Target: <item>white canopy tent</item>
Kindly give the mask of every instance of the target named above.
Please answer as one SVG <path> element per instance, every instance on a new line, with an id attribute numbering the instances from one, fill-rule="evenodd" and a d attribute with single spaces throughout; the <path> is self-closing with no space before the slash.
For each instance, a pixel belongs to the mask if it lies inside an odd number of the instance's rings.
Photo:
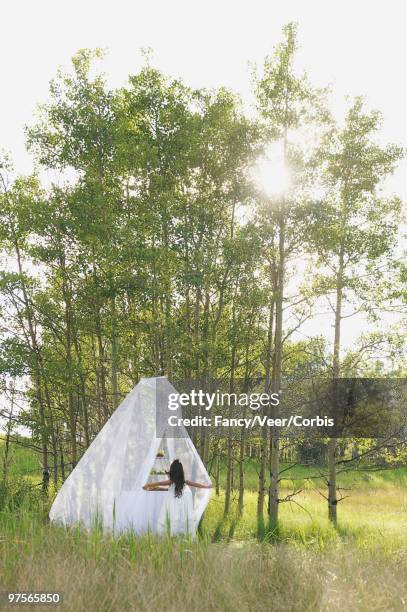
<path id="1" fill-rule="evenodd" d="M 165 377 L 142 379 L 126 397 L 100 431 L 60 489 L 50 511 L 50 519 L 68 525 L 80 523 L 89 529 L 97 519 L 104 527 L 119 532 L 131 530 L 137 533 L 157 532 L 157 520 L 167 492 L 161 491 L 146 491 L 141 488 L 148 481 L 159 450 L 169 464 L 177 457 L 181 462 L 187 479 L 209 484 L 210 478 L 184 426 L 175 428 L 167 426 L 157 427 L 157 414 L 182 416 L 180 408 L 172 413 L 167 412 L 168 394 L 177 392 Z M 193 488 L 194 502 L 194 521 L 197 525 L 210 499 L 211 490 Z M 159 480 L 168 478 L 162 475 Z"/>

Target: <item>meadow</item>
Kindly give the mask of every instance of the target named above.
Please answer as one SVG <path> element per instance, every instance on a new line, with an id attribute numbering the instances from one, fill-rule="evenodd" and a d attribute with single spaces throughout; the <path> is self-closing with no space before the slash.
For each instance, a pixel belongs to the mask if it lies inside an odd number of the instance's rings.
<path id="1" fill-rule="evenodd" d="M 294 489 L 302 489 L 293 502 L 281 504 L 281 519 L 278 533 L 260 532 L 256 519 L 255 462 L 246 462 L 247 488 L 242 516 L 237 515 L 237 498 L 233 501 L 232 510 L 227 517 L 223 517 L 223 490 L 213 496 L 200 527 L 197 540 L 126 536 L 115 537 L 98 529 L 88 533 L 75 529 L 66 529 L 47 523 L 50 500 L 42 497 L 35 472 L 35 458 L 27 449 L 20 449 L 14 458 L 13 477 L 25 472 L 30 484 L 22 495 L 3 504 L 0 514 L 0 542 L 1 590 L 46 590 L 63 592 L 65 600 L 60 609 L 77 611 L 102 610 L 268 610 L 329 611 L 344 608 L 361 611 L 405 610 L 407 606 L 407 468 L 358 473 L 350 471 L 340 475 L 340 486 L 346 489 L 347 498 L 340 503 L 338 529 L 328 522 L 322 483 L 316 479 L 306 480 L 315 468 L 295 467 L 283 484 L 283 496 L 289 495 Z"/>
<path id="2" fill-rule="evenodd" d="M 18 151 L 23 133 L 28 157 L 14 165 L 8 152 L 0 153 L 0 253 L 3 267 L 0 282 L 0 363 L 4 425 L 13 439 L 20 424 L 34 432 L 33 440 L 12 444 L 9 468 L 0 442 L 0 591 L 61 591 L 65 598 L 62 609 L 74 612 L 242 610 L 247 611 L 395 611 L 407 608 L 407 468 L 377 470 L 357 445 L 343 445 L 338 466 L 343 467 L 350 453 L 367 461 L 364 471 L 345 470 L 338 475 L 338 525 L 328 522 L 326 466 L 280 466 L 282 478 L 270 491 L 271 516 L 280 515 L 273 528 L 257 519 L 258 464 L 246 459 L 243 510 L 238 512 L 237 474 L 230 488 L 231 463 L 239 456 L 270 444 L 271 459 L 327 457 L 331 470 L 330 517 L 335 518 L 337 484 L 332 479 L 336 461 L 334 445 L 306 447 L 306 436 L 281 447 L 256 432 L 220 438 L 214 430 L 196 430 L 199 450 L 206 465 L 216 449 L 229 457 L 194 540 L 115 535 L 96 527 L 89 531 L 50 524 L 48 515 L 58 484 L 42 488 L 39 454 L 59 462 L 58 475 L 62 480 L 119 405 L 120 400 L 140 377 L 160 376 L 207 389 L 225 381 L 228 391 L 249 390 L 253 382 L 285 394 L 289 408 L 343 407 L 349 432 L 374 414 L 385 444 L 374 460 L 401 463 L 403 455 L 386 426 L 376 408 L 403 402 L 392 383 L 388 398 L 378 391 L 382 385 L 337 384 L 337 379 L 374 376 L 383 381 L 405 376 L 403 312 L 405 269 L 402 183 L 387 183 L 400 168 L 406 151 L 386 125 L 390 107 L 383 113 L 354 86 L 359 81 L 360 63 L 349 61 L 350 91 L 324 86 L 321 70 L 316 83 L 301 71 L 309 62 L 302 50 L 296 20 L 284 24 L 280 38 L 274 41 L 274 19 L 268 21 L 265 42 L 271 54 L 253 58 L 244 90 L 231 91 L 235 69 L 209 83 L 192 51 L 194 78 L 175 60 L 169 73 L 162 71 L 145 47 L 141 63 L 110 62 L 102 49 L 79 48 L 68 67 L 58 68 L 48 90 L 34 88 L 36 111 L 19 125 Z M 218 7 L 209 14 L 210 44 L 219 29 L 219 68 L 225 48 L 234 62 L 243 60 L 228 50 L 231 32 L 241 45 L 251 27 L 247 10 L 244 36 L 236 35 L 229 10 L 220 29 Z M 40 22 L 31 27 L 36 37 L 46 23 L 45 43 L 52 42 L 47 74 L 72 51 L 72 42 L 59 54 L 60 17 L 51 40 L 48 18 L 38 12 Z M 153 23 L 162 44 L 174 42 L 173 27 L 160 31 L 158 11 Z M 335 75 L 325 34 L 320 43 L 324 69 Z M 143 436 L 142 419 L 128 418 L 126 436 Z M 369 14 L 365 9 L 356 29 L 358 58 Z M 209 46 L 194 35 L 206 69 L 210 63 Z M 121 460 L 131 469 L 136 463 L 128 444 Z M 330 14 L 325 29 L 311 16 L 316 32 L 333 32 Z M 389 54 L 387 74 L 406 53 Z M 32 79 L 41 82 L 41 59 L 33 64 Z M 104 11 L 90 12 L 89 32 Z M 192 25 L 205 31 L 202 9 Z M 224 517 L 225 491 L 234 498 Z M 338 105 L 343 93 L 359 94 Z M 81 6 L 77 27 L 87 19 Z M 138 2 L 132 25 L 140 22 Z M 112 435 L 114 451 L 123 441 Z M 181 37 L 182 56 L 189 53 Z"/>

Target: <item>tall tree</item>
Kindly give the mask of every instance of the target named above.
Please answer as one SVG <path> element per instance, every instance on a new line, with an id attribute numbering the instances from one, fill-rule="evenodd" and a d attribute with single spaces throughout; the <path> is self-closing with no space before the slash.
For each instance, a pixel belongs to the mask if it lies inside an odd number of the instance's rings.
<path id="1" fill-rule="evenodd" d="M 359 312 L 368 312 L 371 305 L 372 287 L 379 285 L 391 259 L 398 231 L 400 204 L 399 198 L 386 198 L 381 193 L 380 188 L 385 178 L 392 173 L 402 154 L 401 148 L 395 145 L 381 146 L 375 139 L 381 125 L 381 117 L 378 111 L 365 111 L 362 98 L 358 97 L 348 109 L 344 127 L 334 126 L 324 136 L 316 160 L 326 191 L 324 199 L 313 206 L 313 218 L 310 223 L 308 238 L 311 245 L 317 252 L 322 271 L 314 280 L 319 293 L 326 293 L 333 313 L 334 329 L 332 364 L 332 373 L 334 380 L 341 376 L 341 335 L 343 320 Z M 337 523 L 337 488 L 336 484 L 337 440 L 333 438 L 329 441 L 328 454 L 328 502 L 329 518 L 333 523 Z"/>
<path id="2" fill-rule="evenodd" d="M 274 241 L 271 254 L 275 275 L 273 306 L 274 314 L 270 318 L 270 333 L 273 337 L 273 354 L 271 384 L 271 390 L 278 393 L 282 387 L 282 372 L 284 337 L 284 318 L 287 258 L 293 254 L 299 245 L 304 225 L 303 209 L 298 192 L 301 191 L 304 178 L 304 162 L 296 144 L 299 135 L 303 134 L 309 126 L 319 124 L 327 119 L 327 114 L 322 104 L 323 92 L 313 89 L 309 84 L 306 76 L 298 76 L 295 69 L 295 57 L 297 49 L 297 24 L 290 23 L 283 28 L 284 40 L 276 48 L 272 56 L 266 58 L 263 68 L 263 75 L 257 79 L 255 88 L 260 115 L 263 121 L 264 141 L 276 143 L 281 151 L 282 170 L 291 176 L 291 185 L 282 190 L 278 196 L 267 198 L 274 227 Z M 280 444 L 278 430 L 271 435 L 270 481 L 269 498 L 269 518 L 272 526 L 277 525 L 279 502 L 279 466 Z M 260 473 L 258 513 L 262 514 L 264 494 L 264 469 L 267 441 L 263 439 L 263 458 Z"/>

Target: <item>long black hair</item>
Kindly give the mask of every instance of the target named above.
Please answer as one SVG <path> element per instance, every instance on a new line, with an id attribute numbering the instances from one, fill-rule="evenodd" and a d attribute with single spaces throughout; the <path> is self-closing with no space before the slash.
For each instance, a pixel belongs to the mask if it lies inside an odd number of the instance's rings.
<path id="1" fill-rule="evenodd" d="M 176 458 L 172 463 L 170 467 L 169 473 L 169 477 L 171 481 L 175 486 L 175 497 L 179 497 L 182 495 L 183 489 L 185 485 L 185 480 L 183 467 L 181 462 Z"/>

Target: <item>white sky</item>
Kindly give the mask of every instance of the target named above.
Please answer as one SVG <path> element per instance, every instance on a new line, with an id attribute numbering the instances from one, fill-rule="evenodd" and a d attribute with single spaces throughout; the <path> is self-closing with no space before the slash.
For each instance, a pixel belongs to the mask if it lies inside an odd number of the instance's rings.
<path id="1" fill-rule="evenodd" d="M 31 169 L 31 160 L 24 148 L 23 126 L 32 122 L 32 116 L 36 103 L 46 100 L 49 80 L 55 75 L 58 65 L 69 68 L 71 56 L 81 47 L 102 47 L 110 50 L 103 67 L 113 85 L 123 84 L 129 73 L 137 71 L 142 63 L 139 48 L 153 47 L 152 64 L 174 76 L 181 77 L 189 84 L 196 87 L 214 87 L 224 85 L 237 91 L 246 99 L 250 98 L 249 62 L 259 63 L 281 37 L 281 27 L 291 19 L 299 22 L 300 60 L 315 85 L 332 84 L 335 91 L 334 110 L 340 117 L 344 107 L 344 95 L 365 94 L 370 105 L 381 110 L 385 118 L 383 138 L 407 146 L 405 63 L 407 55 L 407 40 L 405 29 L 407 8 L 404 0 L 286 0 L 279 2 L 256 0 L 247 1 L 215 0 L 196 2 L 185 0 L 146 0 L 142 1 L 66 0 L 10 0 L 2 4 L 0 46 L 2 92 L 0 98 L 0 147 L 11 152 L 18 171 L 26 172 Z M 407 161 L 403 161 L 387 188 L 407 197 Z M 344 340 L 349 345 L 364 325 L 360 319 L 349 319 L 344 328 Z M 328 320 L 322 324 L 328 336 L 331 330 Z M 309 332 L 316 332 L 312 323 Z"/>

